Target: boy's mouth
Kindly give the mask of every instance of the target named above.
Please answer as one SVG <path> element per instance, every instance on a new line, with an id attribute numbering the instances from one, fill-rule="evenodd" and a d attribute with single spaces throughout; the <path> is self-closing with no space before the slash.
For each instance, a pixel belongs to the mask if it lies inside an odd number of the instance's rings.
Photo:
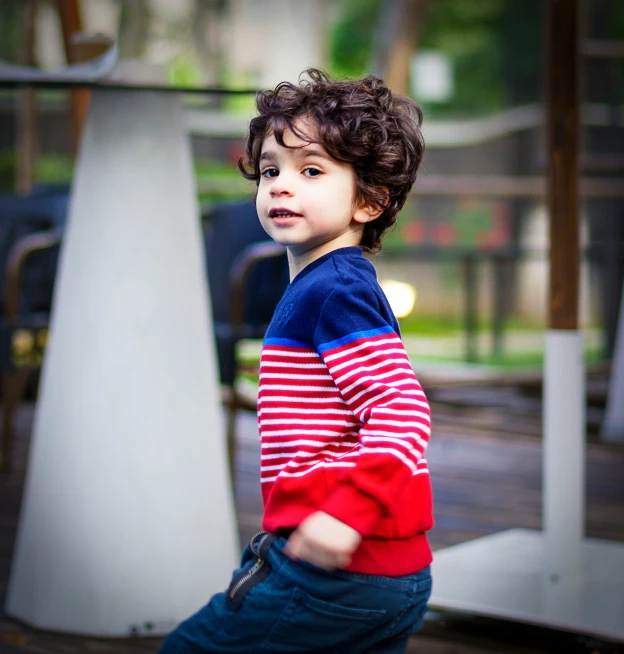
<path id="1" fill-rule="evenodd" d="M 285 208 L 274 208 L 269 211 L 269 218 L 293 218 L 302 217 L 301 214 L 296 213 Z"/>

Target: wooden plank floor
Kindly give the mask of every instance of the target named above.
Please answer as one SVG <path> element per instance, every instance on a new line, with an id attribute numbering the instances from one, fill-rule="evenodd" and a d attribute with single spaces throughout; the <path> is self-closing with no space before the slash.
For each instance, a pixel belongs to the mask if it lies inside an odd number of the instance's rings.
<path id="1" fill-rule="evenodd" d="M 434 434 L 428 456 L 434 486 L 436 525 L 430 534 L 434 550 L 513 527 L 541 528 L 541 445 L 539 437 L 539 411 L 518 412 L 515 427 L 505 408 L 448 408 L 434 404 Z M 432 654 L 533 654 L 586 652 L 614 654 L 621 651 L 619 646 L 465 615 L 431 613 L 422 632 L 411 640 L 408 652 Z M 586 532 L 587 536 L 624 541 L 624 448 L 589 443 L 587 457 L 587 511 Z M 115 640 L 83 638 L 41 632 L 18 623 L 2 613 L 0 617 L 0 654 L 142 654 L 156 654 L 160 642 L 158 638 Z M 0 602 L 4 605 L 23 483 L 27 449 L 33 414 L 33 405 L 24 405 L 17 416 L 16 471 L 0 479 Z M 259 447 L 254 416 L 247 413 L 239 422 L 236 493 L 237 511 L 242 545 L 259 529 L 261 506 L 258 484 Z M 506 422 L 506 429 L 501 431 L 496 426 Z"/>

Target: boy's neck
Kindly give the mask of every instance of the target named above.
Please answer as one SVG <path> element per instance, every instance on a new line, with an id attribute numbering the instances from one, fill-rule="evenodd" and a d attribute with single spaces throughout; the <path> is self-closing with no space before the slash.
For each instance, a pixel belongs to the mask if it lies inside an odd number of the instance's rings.
<path id="1" fill-rule="evenodd" d="M 287 247 L 287 252 L 289 268 L 289 276 L 291 281 L 310 264 L 321 257 L 334 251 L 346 247 L 359 246 L 361 238 L 361 234 L 354 238 L 352 234 L 344 234 L 345 238 L 335 239 L 327 243 L 324 243 L 307 250 L 301 251 L 295 247 Z"/>

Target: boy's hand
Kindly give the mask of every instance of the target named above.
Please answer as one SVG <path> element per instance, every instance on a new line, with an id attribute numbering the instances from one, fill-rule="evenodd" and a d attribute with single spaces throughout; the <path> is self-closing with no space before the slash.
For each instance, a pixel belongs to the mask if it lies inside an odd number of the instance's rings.
<path id="1" fill-rule="evenodd" d="M 299 559 L 328 570 L 345 567 L 350 563 L 352 555 L 362 540 L 361 535 L 355 530 L 324 512 L 319 511 L 314 513 L 304 520 L 291 535 L 284 550 L 285 554 L 294 560 Z"/>

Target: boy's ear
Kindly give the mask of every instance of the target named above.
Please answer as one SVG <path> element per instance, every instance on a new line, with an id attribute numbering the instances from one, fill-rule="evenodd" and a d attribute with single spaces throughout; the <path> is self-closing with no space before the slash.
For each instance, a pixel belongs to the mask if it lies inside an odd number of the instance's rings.
<path id="1" fill-rule="evenodd" d="M 356 205 L 353 217 L 355 221 L 362 224 L 370 222 L 379 217 L 384 210 L 387 203 L 387 199 L 383 204 L 377 205 L 373 205 L 362 198 Z M 381 187 L 381 190 L 387 194 L 387 187 Z"/>

